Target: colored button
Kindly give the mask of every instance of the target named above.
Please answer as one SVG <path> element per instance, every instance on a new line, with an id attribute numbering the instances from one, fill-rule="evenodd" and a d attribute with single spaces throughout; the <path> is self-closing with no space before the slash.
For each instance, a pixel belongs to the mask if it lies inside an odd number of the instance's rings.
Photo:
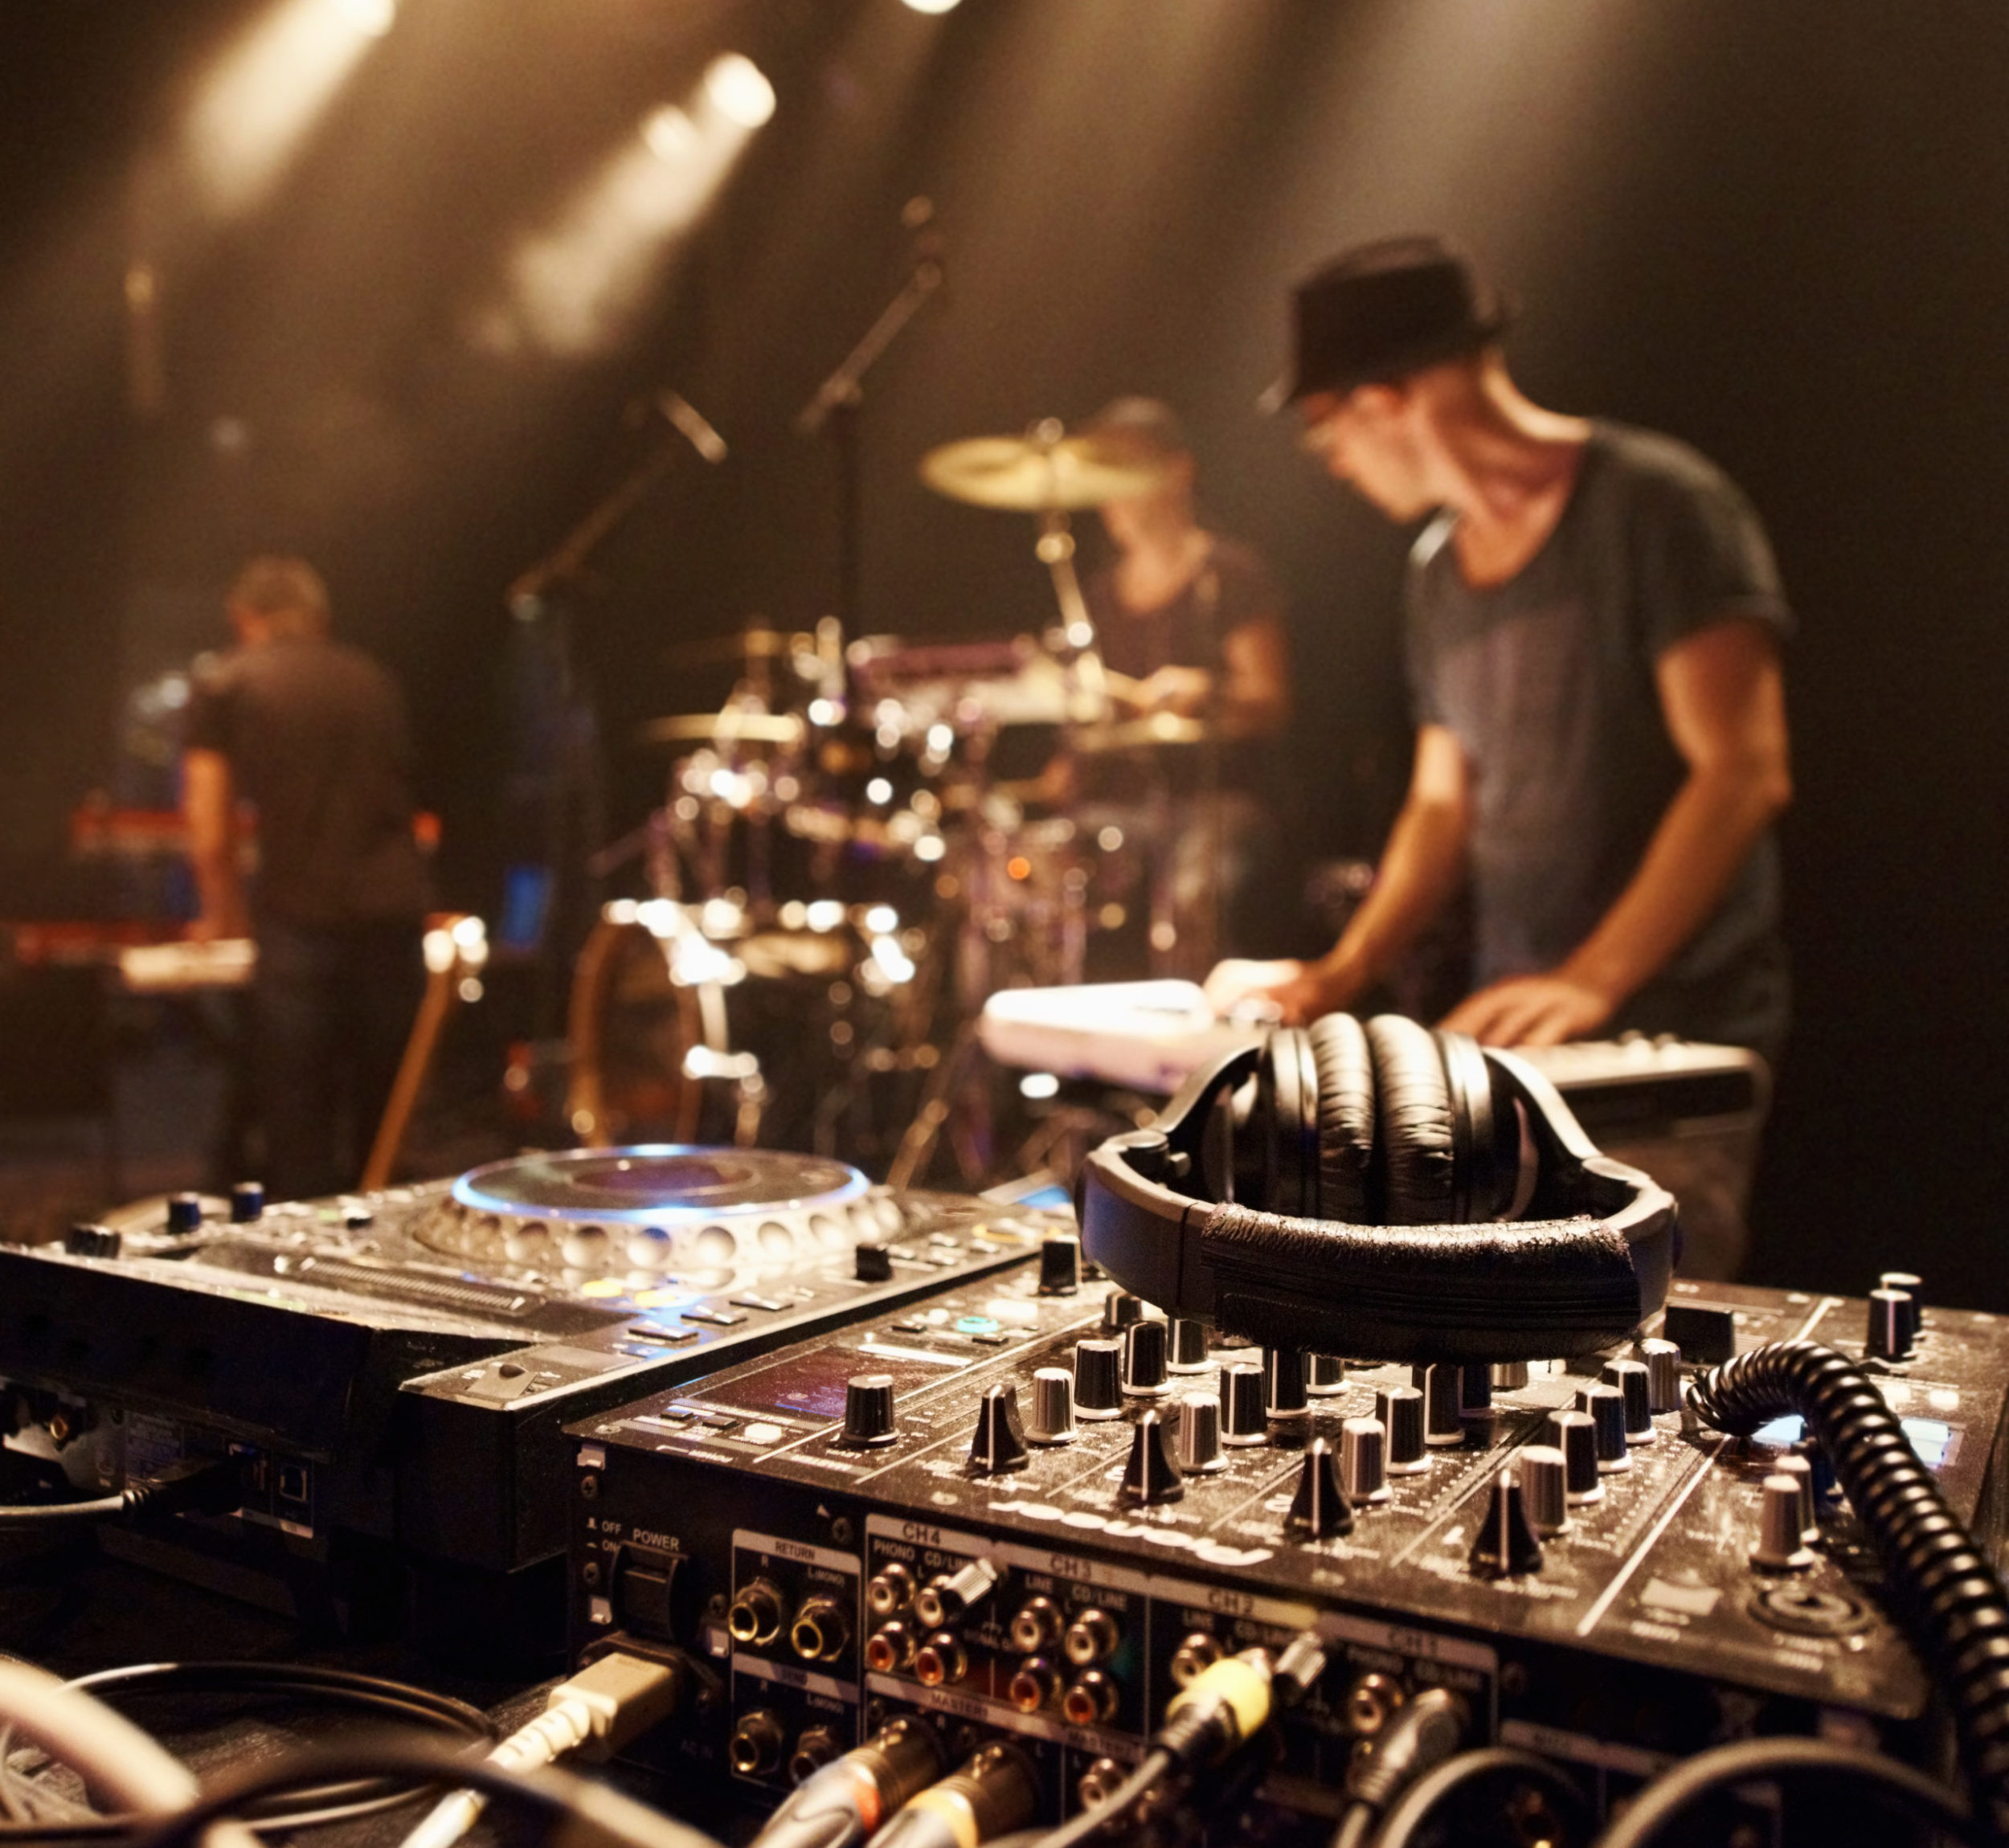
<path id="1" fill-rule="evenodd" d="M 735 1306 L 771 1312 L 779 1311 L 788 1306 L 784 1303 L 764 1297 L 750 1294 L 734 1297 L 728 1300 Z"/>
<path id="2" fill-rule="evenodd" d="M 721 1432 L 730 1431 L 737 1428 L 742 1421 L 737 1417 L 718 1413 L 704 1413 L 698 1415 L 698 1422 L 708 1429 Z"/>
<path id="3" fill-rule="evenodd" d="M 1000 1326 L 996 1319 L 986 1315 L 972 1314 L 959 1317 L 954 1325 L 957 1331 L 971 1335 L 995 1333 Z"/>

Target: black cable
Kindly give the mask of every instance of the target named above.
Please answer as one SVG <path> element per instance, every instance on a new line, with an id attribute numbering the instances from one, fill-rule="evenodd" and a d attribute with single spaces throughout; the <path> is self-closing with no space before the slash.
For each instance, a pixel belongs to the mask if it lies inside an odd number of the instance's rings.
<path id="1" fill-rule="evenodd" d="M 1475 1749 L 1447 1759 L 1417 1781 L 1390 1809 L 1381 1831 L 1371 1838 L 1375 1848 L 1406 1848 L 1424 1821 L 1444 1799 L 1464 1786 L 1484 1777 L 1512 1772 L 1539 1782 L 1550 1794 L 1561 1797 L 1581 1820 L 1587 1832 L 1592 1821 L 1591 1809 L 1572 1781 L 1555 1764 L 1532 1752 L 1512 1748 L 1495 1747 Z"/>
<path id="2" fill-rule="evenodd" d="M 240 1814 L 257 1801 L 297 1787 L 369 1776 L 393 1776 L 433 1785 L 476 1789 L 490 1797 L 513 1801 L 555 1819 L 573 1819 L 625 1848 L 720 1848 L 711 1838 L 627 1797 L 611 1786 L 547 1767 L 532 1773 L 508 1772 L 486 1760 L 463 1758 L 442 1748 L 399 1739 L 312 1750 L 265 1763 L 218 1785 L 171 1817 L 148 1821 L 134 1839 L 134 1848 L 192 1848 L 211 1823 Z"/>
<path id="3" fill-rule="evenodd" d="M 1919 1460 L 1894 1414 L 1860 1366 L 1833 1349 L 1811 1342 L 1767 1343 L 1696 1378 L 1688 1400 L 1702 1419 L 1729 1433 L 1746 1435 L 1780 1415 L 1797 1412 L 1819 1444 L 1882 1562 L 1891 1607 L 1948 1702 L 1976 1813 L 2000 1837 L 2009 1837 L 2009 1597 L 1987 1557 L 1946 1503 L 1931 1471 Z"/>
<path id="4" fill-rule="evenodd" d="M 0 1507 L 0 1527 L 39 1528 L 70 1523 L 88 1523 L 123 1517 L 139 1504 L 132 1498 L 137 1491 L 126 1490 L 117 1494 L 84 1501 Z"/>
<path id="5" fill-rule="evenodd" d="M 107 1670 L 76 1678 L 69 1685 L 101 1699 L 124 1695 L 175 1695 L 250 1693 L 357 1707 L 395 1723 L 449 1732 L 470 1743 L 491 1744 L 500 1730 L 489 1717 L 467 1703 L 407 1683 L 333 1667 L 256 1662 L 145 1663 Z M 370 1777 L 300 1789 L 247 1813 L 260 1827 L 307 1828 L 357 1819 L 405 1805 L 425 1793 L 430 1785 Z M 117 1838 L 131 1833 L 140 1820 L 129 1813 L 63 1822 L 0 1824 L 0 1843 L 32 1838 L 80 1842 Z"/>
<path id="6" fill-rule="evenodd" d="M 1169 1772 L 1176 1760 L 1174 1752 L 1168 1747 L 1158 1746 L 1149 1751 L 1135 1771 L 1100 1802 L 1084 1809 L 1067 1822 L 1041 1838 L 1039 1848 L 1074 1848 L 1146 1795 Z"/>
<path id="7" fill-rule="evenodd" d="M 1811 1773 L 1860 1780 L 1896 1800 L 1914 1817 L 1979 1848 L 1996 1840 L 1937 1781 L 1910 1767 L 1868 1751 L 1812 1737 L 1749 1740 L 1714 1748 L 1676 1766 L 1646 1786 L 1600 1837 L 1594 1848 L 1642 1848 L 1660 1835 L 1667 1826 L 1704 1796 L 1741 1783 Z"/>

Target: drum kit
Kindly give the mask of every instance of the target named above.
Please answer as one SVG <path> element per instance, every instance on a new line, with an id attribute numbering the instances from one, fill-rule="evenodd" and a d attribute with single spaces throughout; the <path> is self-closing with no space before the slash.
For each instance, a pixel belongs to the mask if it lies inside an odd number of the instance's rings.
<path id="1" fill-rule="evenodd" d="M 719 710 L 649 721 L 636 742 L 673 752 L 663 803 L 600 864 L 639 857 L 649 896 L 608 904 L 574 968 L 569 1126 L 587 1144 L 726 1137 L 874 1162 L 898 1144 L 875 1089 L 906 1129 L 917 1085 L 938 1096 L 990 995 L 1004 987 L 1071 986 L 1087 976 L 1091 935 L 1156 923 L 1144 839 L 1070 809 L 1069 767 L 1115 754 L 1133 761 L 1209 742 L 1201 722 L 1126 703 L 1127 682 L 1104 669 L 1074 566 L 1070 513 L 1151 490 L 1162 464 L 1121 435 L 1071 435 L 1049 421 L 1020 437 L 980 437 L 938 447 L 921 462 L 922 481 L 950 499 L 1037 517 L 1037 556 L 1051 575 L 1059 618 L 1040 636 L 948 643 L 843 634 L 835 617 L 796 635 L 763 628 L 675 651 L 679 664 L 730 661 L 736 681 Z"/>

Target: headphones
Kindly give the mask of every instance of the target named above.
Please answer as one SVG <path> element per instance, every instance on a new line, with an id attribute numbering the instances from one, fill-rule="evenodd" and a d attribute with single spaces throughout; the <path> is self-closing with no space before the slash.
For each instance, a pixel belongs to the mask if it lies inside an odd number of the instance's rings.
<path id="1" fill-rule="evenodd" d="M 1600 1155 L 1549 1082 L 1525 1061 L 1402 1016 L 1333 1014 L 1225 1055 L 1190 1077 L 1155 1127 L 1113 1137 L 1086 1157 L 1076 1193 L 1084 1250 L 1124 1287 L 1173 1315 L 1197 1317 L 1262 1344 L 1384 1360 L 1484 1362 L 1569 1356 L 1620 1342 L 1662 1305 L 1680 1249 L 1675 1200 L 1647 1175 Z"/>

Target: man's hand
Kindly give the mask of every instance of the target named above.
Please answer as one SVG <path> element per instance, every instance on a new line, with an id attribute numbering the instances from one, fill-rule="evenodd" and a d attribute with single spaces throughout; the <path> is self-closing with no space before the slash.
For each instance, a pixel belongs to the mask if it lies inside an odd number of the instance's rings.
<path id="1" fill-rule="evenodd" d="M 1508 978 L 1466 997 L 1440 1024 L 1444 1029 L 1466 1033 L 1490 1046 L 1549 1045 L 1585 1037 L 1603 1026 L 1614 1012 L 1613 1004 L 1599 991 L 1560 974 L 1545 974 Z"/>
<path id="2" fill-rule="evenodd" d="M 1266 1002 L 1275 1008 L 1280 1024 L 1300 1025 L 1343 1004 L 1332 992 L 1332 983 L 1320 966 L 1289 959 L 1266 961 L 1230 959 L 1217 963 L 1205 979 L 1202 991 L 1216 1015 L 1225 1018 L 1238 1007 Z"/>
<path id="3" fill-rule="evenodd" d="M 1145 713 L 1168 712 L 1185 716 L 1197 716 L 1204 711 L 1213 693 L 1213 677 L 1204 669 L 1170 664 L 1157 668 L 1139 684 L 1135 697 L 1138 707 Z"/>

